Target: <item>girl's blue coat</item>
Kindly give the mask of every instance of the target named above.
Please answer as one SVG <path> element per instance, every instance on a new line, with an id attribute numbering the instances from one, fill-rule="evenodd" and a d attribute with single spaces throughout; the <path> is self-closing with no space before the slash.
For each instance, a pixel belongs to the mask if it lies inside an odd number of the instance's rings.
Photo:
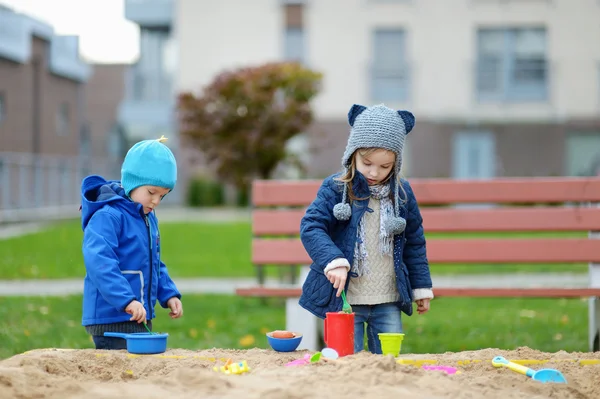
<path id="1" fill-rule="evenodd" d="M 326 312 L 336 312 L 342 310 L 342 299 L 336 296 L 336 291 L 322 271 L 335 258 L 346 258 L 352 266 L 359 222 L 367 208 L 370 193 L 367 181 L 361 173 L 357 172 L 353 182 L 353 189 L 356 197 L 368 199 L 354 201 L 352 207 L 352 218 L 347 221 L 338 221 L 333 215 L 333 207 L 342 201 L 342 183 L 333 179 L 340 175 L 332 175 L 325 179 L 318 191 L 316 199 L 309 206 L 301 222 L 300 231 L 301 240 L 307 252 L 313 261 L 308 275 L 303 285 L 299 304 L 318 317 L 325 318 Z M 422 225 L 422 219 L 416 199 L 408 181 L 401 180 L 407 198 L 403 199 L 404 195 L 400 189 L 401 203 L 400 212 L 407 222 L 406 229 L 402 234 L 394 236 L 394 264 L 397 285 L 400 296 L 397 306 L 409 316 L 413 313 L 412 303 L 413 299 L 412 290 L 422 288 L 433 288 L 426 253 L 426 242 Z M 349 273 L 346 288 L 353 274 Z"/>

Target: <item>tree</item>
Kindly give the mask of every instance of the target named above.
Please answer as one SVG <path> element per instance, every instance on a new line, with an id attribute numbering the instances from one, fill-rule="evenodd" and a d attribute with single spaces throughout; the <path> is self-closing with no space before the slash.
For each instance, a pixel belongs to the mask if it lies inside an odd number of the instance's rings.
<path id="1" fill-rule="evenodd" d="M 297 63 L 271 63 L 264 65 L 223 72 L 210 83 L 199 97 L 190 92 L 180 94 L 178 101 L 182 137 L 203 153 L 209 163 L 215 166 L 217 175 L 223 180 L 231 183 L 245 192 L 254 178 L 268 179 L 277 166 L 286 156 L 286 142 L 296 135 L 302 132 L 311 124 L 314 117 L 309 102 L 318 94 L 322 75 Z"/>

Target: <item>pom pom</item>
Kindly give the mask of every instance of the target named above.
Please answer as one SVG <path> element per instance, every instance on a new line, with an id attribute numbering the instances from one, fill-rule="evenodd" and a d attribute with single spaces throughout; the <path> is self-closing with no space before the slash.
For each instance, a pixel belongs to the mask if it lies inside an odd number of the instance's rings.
<path id="1" fill-rule="evenodd" d="M 400 217 L 391 217 L 385 221 L 385 225 L 384 228 L 388 235 L 396 235 L 401 233 L 405 230 L 406 226 L 406 221 L 404 218 Z"/>
<path id="2" fill-rule="evenodd" d="M 335 218 L 341 221 L 345 221 L 350 219 L 352 213 L 350 205 L 346 203 L 339 203 L 335 205 L 333 209 L 333 213 Z"/>

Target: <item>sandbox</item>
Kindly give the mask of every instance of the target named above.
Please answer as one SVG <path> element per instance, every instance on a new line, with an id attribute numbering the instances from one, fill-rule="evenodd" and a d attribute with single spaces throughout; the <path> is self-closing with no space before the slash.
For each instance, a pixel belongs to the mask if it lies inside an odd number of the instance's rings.
<path id="1" fill-rule="evenodd" d="M 264 399 L 328 397 L 359 397 L 363 398 L 406 397 L 429 399 L 448 398 L 525 398 L 600 399 L 600 353 L 544 353 L 525 347 L 512 351 L 490 349 L 440 354 L 402 354 L 398 359 L 364 352 L 335 360 L 290 367 L 284 366 L 289 362 L 303 357 L 306 351 L 283 353 L 262 349 L 238 350 L 216 349 L 196 351 L 172 349 L 161 355 L 132 355 L 122 351 L 43 349 L 26 352 L 0 362 L 0 398 L 52 398 L 61 399 L 84 398 L 88 399 L 129 398 L 225 398 Z M 514 360 L 527 361 L 530 368 L 556 368 L 567 377 L 568 384 L 543 384 L 506 369 L 496 369 L 491 364 L 491 359 L 498 355 Z M 246 361 L 251 371 L 238 375 L 227 375 L 213 369 L 223 364 L 228 358 L 236 362 Z M 450 375 L 440 371 L 422 369 L 422 364 L 435 364 L 456 367 L 461 373 Z"/>

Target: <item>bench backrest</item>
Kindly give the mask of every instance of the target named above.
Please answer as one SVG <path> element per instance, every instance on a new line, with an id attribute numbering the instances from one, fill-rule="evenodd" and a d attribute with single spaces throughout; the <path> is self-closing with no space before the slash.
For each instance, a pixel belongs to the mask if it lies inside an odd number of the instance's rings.
<path id="1" fill-rule="evenodd" d="M 600 178 L 521 178 L 478 181 L 464 181 L 445 179 L 410 179 L 411 183 L 421 209 L 426 233 L 532 232 L 581 232 L 600 231 L 600 208 L 593 203 L 600 202 Z M 268 180 L 255 180 L 252 189 L 253 223 L 252 262 L 257 265 L 276 264 L 307 264 L 311 262 L 298 237 L 300 221 L 306 208 L 315 197 L 321 181 L 311 180 L 288 181 Z M 588 239 L 585 233 L 573 236 L 519 237 L 514 234 L 503 237 L 455 238 L 439 238 L 427 239 L 428 257 L 431 263 L 600 263 L 600 240 Z M 477 208 L 448 206 L 455 204 L 497 204 L 493 207 Z"/>

